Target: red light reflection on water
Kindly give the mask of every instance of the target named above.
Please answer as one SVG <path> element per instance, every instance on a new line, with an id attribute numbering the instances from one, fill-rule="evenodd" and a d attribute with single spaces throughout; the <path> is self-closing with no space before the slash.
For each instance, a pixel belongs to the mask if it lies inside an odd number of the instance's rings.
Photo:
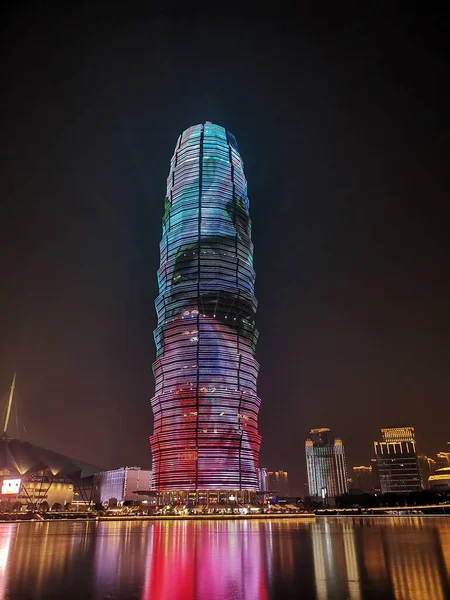
<path id="1" fill-rule="evenodd" d="M 263 559 L 263 552 L 265 547 L 264 532 L 257 523 L 242 521 L 235 522 L 211 521 L 181 522 L 157 522 L 148 533 L 147 558 L 147 568 L 142 600 L 165 600 L 169 598 L 197 599 L 231 598 L 267 600 L 268 596 Z"/>

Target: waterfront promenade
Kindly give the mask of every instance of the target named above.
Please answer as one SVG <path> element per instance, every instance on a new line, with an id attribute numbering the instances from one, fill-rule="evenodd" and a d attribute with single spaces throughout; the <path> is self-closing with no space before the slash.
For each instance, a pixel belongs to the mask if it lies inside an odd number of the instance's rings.
<path id="1" fill-rule="evenodd" d="M 13 522 L 17 523 L 28 522 L 43 522 L 43 523 L 67 521 L 97 521 L 101 522 L 124 521 L 195 521 L 222 520 L 231 521 L 254 520 L 289 519 L 314 520 L 315 516 L 314 513 L 284 514 L 258 514 L 236 515 L 219 514 L 195 515 L 108 515 L 99 516 L 86 513 L 74 513 L 65 516 L 64 513 L 57 513 L 57 516 L 46 518 L 41 515 L 37 516 L 23 514 L 23 516 L 29 518 L 17 518 L 17 515 L 8 515 L 12 518 L 3 518 L 0 514 L 0 523 L 4 523 Z"/>

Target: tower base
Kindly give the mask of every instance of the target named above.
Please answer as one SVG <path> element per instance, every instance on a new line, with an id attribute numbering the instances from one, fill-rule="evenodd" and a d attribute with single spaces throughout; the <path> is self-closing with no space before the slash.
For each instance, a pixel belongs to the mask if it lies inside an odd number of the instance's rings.
<path id="1" fill-rule="evenodd" d="M 250 490 L 197 490 L 193 491 L 173 490 L 159 491 L 156 493 L 158 506 L 170 506 L 174 507 L 179 506 L 202 508 L 212 508 L 216 505 L 221 507 L 228 506 L 231 508 L 247 504 L 251 504 L 255 502 L 256 491 Z"/>

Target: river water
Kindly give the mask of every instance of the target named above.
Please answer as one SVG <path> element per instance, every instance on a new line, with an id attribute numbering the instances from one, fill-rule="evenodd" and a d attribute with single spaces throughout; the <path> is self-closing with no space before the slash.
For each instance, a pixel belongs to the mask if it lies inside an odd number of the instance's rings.
<path id="1" fill-rule="evenodd" d="M 296 519 L 220 521 L 63 522 L 0 524 L 0 599 L 70 598 L 85 599 L 200 600 L 345 599 L 356 600 L 373 598 L 411 600 L 450 600 L 450 518 L 393 517 L 389 518 L 320 518 L 315 521 Z"/>

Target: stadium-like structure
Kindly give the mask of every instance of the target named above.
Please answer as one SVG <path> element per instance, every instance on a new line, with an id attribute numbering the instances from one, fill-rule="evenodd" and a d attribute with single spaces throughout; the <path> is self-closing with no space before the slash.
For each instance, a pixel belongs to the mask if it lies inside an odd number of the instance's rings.
<path id="1" fill-rule="evenodd" d="M 56 487 L 61 491 L 72 488 L 82 501 L 89 502 L 93 483 L 93 475 L 101 470 L 100 468 L 87 464 L 57 453 L 18 439 L 8 437 L 4 435 L 0 440 L 0 485 L 1 489 L 0 500 L 16 500 L 23 504 L 39 508 L 44 501 L 51 509 L 51 498 L 55 496 Z M 56 495 L 64 497 L 64 493 L 60 494 Z"/>
<path id="2" fill-rule="evenodd" d="M 258 415 L 260 404 L 256 389 L 259 364 L 255 361 L 255 349 L 258 336 L 254 320 L 257 303 L 254 294 L 253 249 L 246 180 L 236 138 L 223 127 L 206 122 L 184 130 L 177 142 L 168 177 L 158 275 L 159 295 L 155 301 L 158 323 L 154 334 L 158 357 L 154 365 L 155 395 L 152 400 L 154 431 L 150 439 L 153 458 L 154 484 L 157 491 L 227 491 L 222 497 L 243 497 L 242 491 L 255 491 L 258 487 L 258 458 L 261 438 L 258 432 Z"/>
<path id="3" fill-rule="evenodd" d="M 53 506 L 70 503 L 75 495 L 82 501 L 90 503 L 93 484 L 93 475 L 102 470 L 94 466 L 46 449 L 8 435 L 8 429 L 14 398 L 16 379 L 16 374 L 14 374 L 6 407 L 2 433 L 0 439 L 0 510 L 4 510 L 13 505 L 19 507 L 25 505 L 30 508 L 47 510 Z"/>

